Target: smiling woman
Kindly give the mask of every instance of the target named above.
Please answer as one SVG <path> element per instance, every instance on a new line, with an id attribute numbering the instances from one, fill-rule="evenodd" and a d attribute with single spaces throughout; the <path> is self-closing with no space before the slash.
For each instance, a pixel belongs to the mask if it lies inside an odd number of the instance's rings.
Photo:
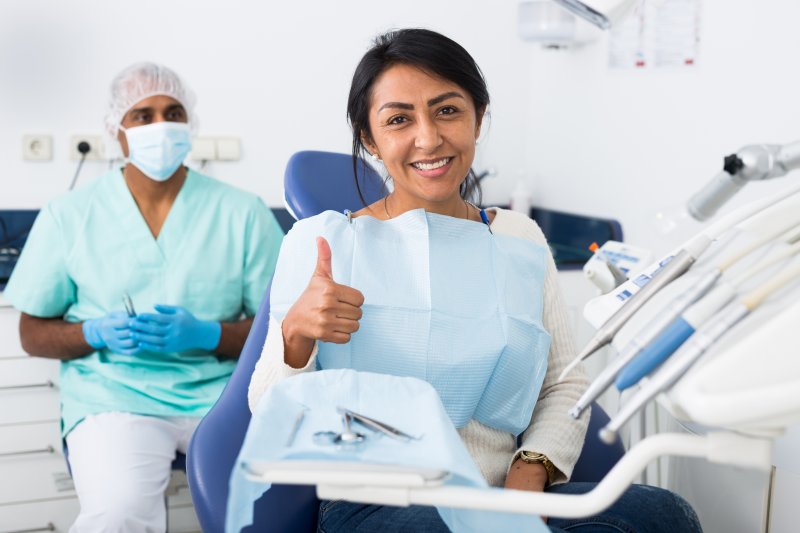
<path id="1" fill-rule="evenodd" d="M 354 172 L 362 154 L 381 160 L 395 186 L 389 195 L 349 216 L 329 211 L 297 222 L 283 243 L 272 287 L 268 334 L 250 385 L 251 409 L 271 386 L 286 378 L 305 372 L 343 368 L 422 379 L 431 384 L 487 485 L 527 491 L 581 492 L 591 487 L 567 483 L 581 449 L 589 417 L 574 420 L 566 413 L 588 385 L 582 370 L 559 382 L 558 375 L 574 355 L 568 315 L 561 297 L 553 259 L 540 228 L 529 217 L 498 208 L 479 209 L 480 191 L 471 167 L 489 97 L 481 71 L 465 49 L 447 37 L 428 30 L 406 29 L 380 35 L 356 68 L 348 101 L 348 114 L 352 129 Z M 667 491 L 633 487 L 608 514 L 577 521 L 551 520 L 551 528 L 638 531 L 698 531 L 693 513 Z M 448 531 L 447 525 L 433 507 L 396 508 L 339 501 L 320 505 L 319 531 Z M 388 390 L 378 403 L 387 405 L 385 415 L 404 408 L 403 398 Z M 306 390 L 307 395 L 323 394 L 317 390 Z"/>

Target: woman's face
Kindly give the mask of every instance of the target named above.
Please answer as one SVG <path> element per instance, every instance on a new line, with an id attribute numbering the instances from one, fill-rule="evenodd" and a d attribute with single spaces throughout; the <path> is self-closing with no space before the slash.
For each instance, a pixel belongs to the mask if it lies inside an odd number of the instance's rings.
<path id="1" fill-rule="evenodd" d="M 379 76 L 373 85 L 369 113 L 369 122 L 372 139 L 361 139 L 370 152 L 381 158 L 394 182 L 393 204 L 405 210 L 422 207 L 430 211 L 452 215 L 464 208 L 458 190 L 473 163 L 476 141 L 479 135 L 483 109 L 479 117 L 469 93 L 455 83 L 431 75 L 415 67 L 401 64 L 390 67 Z"/>

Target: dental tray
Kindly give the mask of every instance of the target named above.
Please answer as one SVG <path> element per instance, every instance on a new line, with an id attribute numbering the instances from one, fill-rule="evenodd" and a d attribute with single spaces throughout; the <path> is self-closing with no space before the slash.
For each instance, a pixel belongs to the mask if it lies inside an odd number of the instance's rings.
<path id="1" fill-rule="evenodd" d="M 344 486 L 401 487 L 422 487 L 441 486 L 449 476 L 449 472 L 442 470 L 357 462 L 314 460 L 287 460 L 283 461 L 244 461 L 239 464 L 250 480 L 273 483 L 311 485 L 325 484 Z"/>

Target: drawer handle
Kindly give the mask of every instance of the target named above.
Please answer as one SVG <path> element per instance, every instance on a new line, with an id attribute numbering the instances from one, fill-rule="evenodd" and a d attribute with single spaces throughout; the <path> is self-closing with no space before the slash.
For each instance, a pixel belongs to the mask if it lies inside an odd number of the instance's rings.
<path id="1" fill-rule="evenodd" d="M 0 391 L 9 390 L 29 389 L 40 388 L 52 388 L 56 385 L 50 380 L 45 381 L 47 382 L 41 383 L 26 384 L 20 385 L 16 385 L 0 386 Z"/>
<path id="2" fill-rule="evenodd" d="M 9 452 L 0 453 L 0 457 L 9 457 L 14 456 L 29 455 L 46 453 L 51 454 L 55 452 L 55 450 L 53 446 L 48 445 L 46 448 L 41 449 L 23 450 L 19 451 Z"/>
<path id="3" fill-rule="evenodd" d="M 45 526 L 40 528 L 30 529 L 18 530 L 3 532 L 4 533 L 34 533 L 50 531 L 55 531 L 56 529 L 53 523 L 49 523 Z"/>

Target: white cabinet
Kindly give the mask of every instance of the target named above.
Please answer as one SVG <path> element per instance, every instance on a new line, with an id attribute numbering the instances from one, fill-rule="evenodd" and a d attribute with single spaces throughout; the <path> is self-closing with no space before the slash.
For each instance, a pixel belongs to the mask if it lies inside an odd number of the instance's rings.
<path id="1" fill-rule="evenodd" d="M 58 381 L 59 381 L 59 361 L 26 356 L 20 345 L 18 329 L 19 313 L 3 301 L 0 292 L 0 533 L 51 531 L 66 533 L 78 514 L 79 506 L 62 451 Z M 170 483 L 167 500 L 170 533 L 200 532 L 200 527 L 195 515 L 184 474 L 178 472 Z"/>

